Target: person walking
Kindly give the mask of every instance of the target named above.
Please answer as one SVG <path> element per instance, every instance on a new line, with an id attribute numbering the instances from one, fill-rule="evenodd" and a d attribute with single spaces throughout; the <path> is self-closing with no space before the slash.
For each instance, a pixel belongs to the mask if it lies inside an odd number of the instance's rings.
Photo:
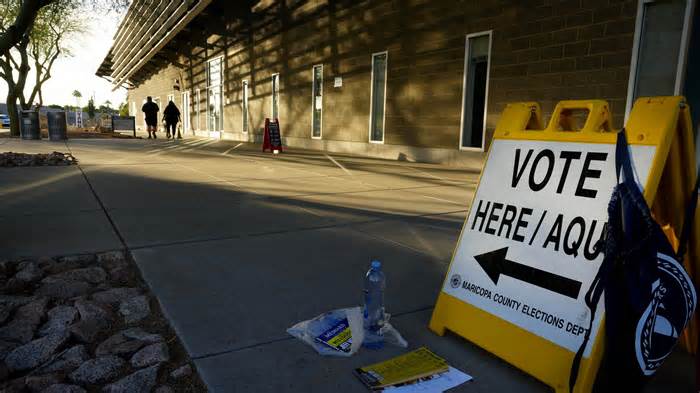
<path id="1" fill-rule="evenodd" d="M 142 111 L 145 115 L 145 120 L 147 127 L 148 135 L 148 139 L 157 139 L 156 134 L 159 108 L 156 103 L 152 101 L 152 97 L 148 96 L 146 102 L 142 107 Z"/>
<path id="2" fill-rule="evenodd" d="M 165 121 L 166 125 L 166 134 L 167 138 L 170 138 L 172 128 L 172 137 L 175 138 L 177 124 L 180 120 L 180 112 L 175 103 L 171 100 L 166 107 L 163 112 L 163 117 Z M 181 135 L 178 128 L 177 139 L 182 139 Z"/>

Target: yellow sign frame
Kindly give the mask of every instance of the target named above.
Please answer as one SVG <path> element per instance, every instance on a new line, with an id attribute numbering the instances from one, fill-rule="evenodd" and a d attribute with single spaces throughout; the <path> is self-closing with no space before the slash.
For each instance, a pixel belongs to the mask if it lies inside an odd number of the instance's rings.
<path id="1" fill-rule="evenodd" d="M 694 140 L 689 109 L 682 96 L 640 98 L 635 103 L 625 128 L 628 141 L 633 145 L 651 145 L 656 147 L 644 194 L 655 218 L 664 228 L 673 245 L 677 246 L 676 234 L 681 232 L 684 208 L 694 184 L 695 174 Z M 553 388 L 558 393 L 568 392 L 569 376 L 574 353 L 487 312 L 440 291 L 429 326 L 432 331 L 441 336 L 448 330 L 478 345 Z M 534 102 L 515 103 L 507 105 L 496 127 L 494 139 L 616 144 L 616 133 L 612 131 L 609 107 L 605 100 L 572 100 L 559 102 L 547 127 L 539 130 L 542 124 L 540 106 Z M 575 392 L 591 392 L 604 351 L 604 333 L 592 338 L 593 346 L 589 357 L 582 360 Z M 587 120 L 580 131 L 561 130 L 573 124 L 570 116 L 577 110 L 588 110 Z M 700 242 L 694 239 L 689 248 L 686 269 L 692 261 L 697 266 L 700 253 Z M 700 220 L 694 220 L 695 233 L 700 233 Z M 468 215 L 455 249 L 459 248 Z M 692 341 L 686 331 L 685 341 Z M 604 332 L 604 319 L 600 331 Z M 454 253 L 448 271 L 454 261 Z"/>

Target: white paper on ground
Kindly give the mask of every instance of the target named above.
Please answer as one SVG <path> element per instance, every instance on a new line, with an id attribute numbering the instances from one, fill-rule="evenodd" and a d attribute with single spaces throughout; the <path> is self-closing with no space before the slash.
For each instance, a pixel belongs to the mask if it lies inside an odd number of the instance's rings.
<path id="1" fill-rule="evenodd" d="M 388 387 L 383 391 L 394 393 L 441 393 L 473 379 L 471 376 L 455 368 L 450 366 L 448 371 L 430 380 L 419 382 L 414 384 L 397 387 Z"/>

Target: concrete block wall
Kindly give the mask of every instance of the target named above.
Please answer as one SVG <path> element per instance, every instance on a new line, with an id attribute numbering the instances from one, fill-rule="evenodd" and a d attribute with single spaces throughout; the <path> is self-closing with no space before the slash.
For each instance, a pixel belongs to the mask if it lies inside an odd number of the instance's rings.
<path id="1" fill-rule="evenodd" d="M 192 91 L 192 124 L 197 129 L 195 90 L 200 89 L 200 129 L 206 130 L 206 60 L 223 54 L 225 60 L 224 95 L 224 138 L 240 140 L 260 140 L 265 118 L 271 116 L 271 76 L 280 73 L 280 120 L 285 143 L 297 146 L 396 158 L 402 156 L 422 160 L 459 163 L 481 157 L 483 153 L 459 151 L 466 34 L 492 30 L 492 41 L 486 135 L 491 135 L 505 104 L 516 101 L 540 101 L 546 119 L 557 102 L 566 99 L 602 98 L 611 102 L 614 127 L 622 127 L 637 3 L 632 0 L 532 0 L 524 1 L 482 0 L 478 2 L 438 0 L 312 1 L 287 1 L 260 6 L 276 13 L 275 19 L 255 27 L 253 36 L 235 40 L 213 35 L 193 51 L 192 72 L 188 55 L 179 61 L 188 68 L 179 70 L 169 66 L 130 92 L 129 100 L 151 94 L 164 96 L 173 79 L 183 74 L 183 87 Z M 370 83 L 372 53 L 388 51 L 385 141 L 383 145 L 369 144 Z M 311 140 L 312 66 L 324 64 L 322 140 Z M 249 134 L 242 134 L 242 80 L 249 82 Z M 342 88 L 333 87 L 334 77 L 342 77 Z"/>
<path id="2" fill-rule="evenodd" d="M 182 103 L 181 92 L 184 90 L 180 81 L 181 90 L 178 91 L 174 89 L 174 81 L 177 79 L 181 81 L 185 75 L 184 71 L 170 64 L 168 67 L 160 71 L 156 77 L 151 78 L 148 82 L 128 91 L 127 101 L 131 112 L 134 102 L 136 109 L 136 125 L 138 130 L 145 130 L 145 120 L 143 112 L 141 110 L 142 106 L 145 102 L 147 96 L 151 96 L 155 100 L 157 97 L 160 101 L 159 125 L 162 118 L 162 112 L 168 102 L 167 97 L 172 94 L 176 105 L 181 109 Z"/>

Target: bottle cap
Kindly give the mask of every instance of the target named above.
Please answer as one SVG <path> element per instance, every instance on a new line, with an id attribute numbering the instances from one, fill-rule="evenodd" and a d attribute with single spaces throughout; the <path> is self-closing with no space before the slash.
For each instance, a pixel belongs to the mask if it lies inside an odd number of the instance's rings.
<path id="1" fill-rule="evenodd" d="M 381 262 L 377 260 L 373 260 L 371 263 L 371 268 L 376 269 L 380 269 L 381 267 Z"/>

